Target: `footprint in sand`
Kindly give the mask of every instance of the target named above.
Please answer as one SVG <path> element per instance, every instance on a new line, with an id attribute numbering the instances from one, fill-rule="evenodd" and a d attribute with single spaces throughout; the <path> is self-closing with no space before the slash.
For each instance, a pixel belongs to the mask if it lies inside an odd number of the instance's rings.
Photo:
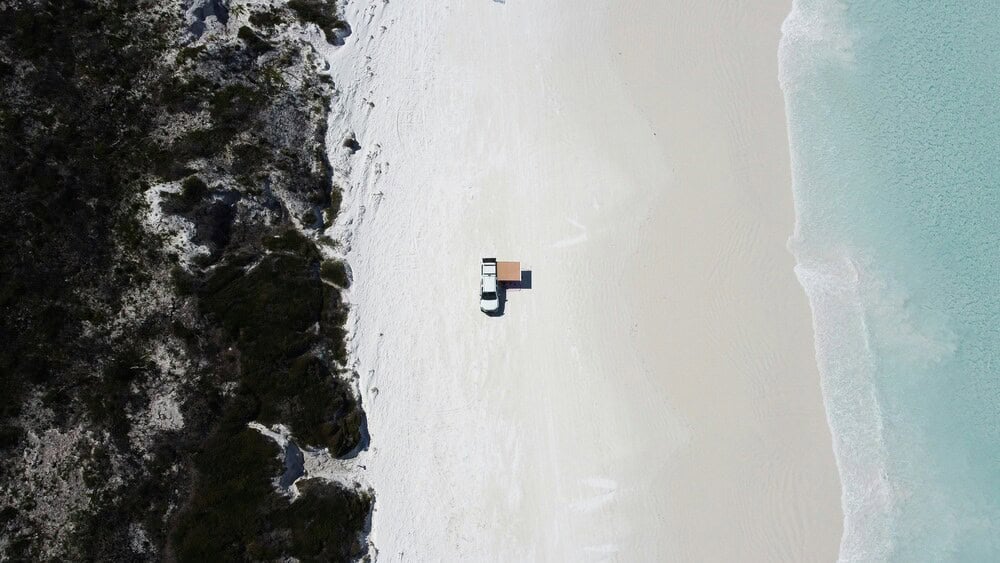
<path id="1" fill-rule="evenodd" d="M 561 248 L 573 246 L 587 241 L 589 237 L 585 226 L 571 219 L 565 219 L 580 232 L 579 233 L 556 242 L 550 246 L 554 248 Z"/>
<path id="2" fill-rule="evenodd" d="M 603 478 L 589 478 L 581 481 L 582 484 L 595 490 L 589 498 L 579 500 L 571 504 L 572 508 L 580 512 L 588 513 L 598 509 L 612 501 L 619 485 L 614 480 Z"/>

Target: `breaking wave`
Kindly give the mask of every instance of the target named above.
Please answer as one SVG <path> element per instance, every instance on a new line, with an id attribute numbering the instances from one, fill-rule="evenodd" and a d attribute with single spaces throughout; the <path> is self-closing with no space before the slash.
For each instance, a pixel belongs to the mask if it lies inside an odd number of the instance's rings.
<path id="1" fill-rule="evenodd" d="M 839 554 L 842 561 L 903 560 L 996 560 L 1000 548 L 1000 390 L 995 366 L 1000 364 L 1000 336 L 994 319 L 1000 318 L 1000 160 L 996 152 L 1000 136 L 999 59 L 988 55 L 1000 48 L 1000 17 L 989 9 L 952 1 L 901 5 L 828 0 L 796 0 L 784 24 L 779 53 L 779 77 L 786 101 L 797 225 L 788 246 L 797 260 L 796 273 L 813 311 L 817 363 L 843 491 L 844 531 Z"/>

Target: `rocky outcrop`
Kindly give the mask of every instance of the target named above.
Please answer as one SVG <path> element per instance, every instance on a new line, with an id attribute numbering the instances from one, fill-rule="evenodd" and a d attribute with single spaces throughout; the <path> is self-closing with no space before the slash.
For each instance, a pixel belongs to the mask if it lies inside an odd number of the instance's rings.
<path id="1" fill-rule="evenodd" d="M 185 11 L 187 30 L 195 39 L 199 39 L 209 27 L 218 25 L 225 26 L 229 19 L 229 0 L 188 0 L 189 4 Z"/>

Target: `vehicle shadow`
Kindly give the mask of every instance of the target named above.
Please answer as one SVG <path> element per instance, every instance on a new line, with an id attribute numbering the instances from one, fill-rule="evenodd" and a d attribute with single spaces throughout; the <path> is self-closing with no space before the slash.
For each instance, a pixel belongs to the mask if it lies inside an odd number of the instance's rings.
<path id="1" fill-rule="evenodd" d="M 499 303 L 498 309 L 493 312 L 485 312 L 486 315 L 492 317 L 499 317 L 504 315 L 507 301 L 507 290 L 513 290 L 517 291 L 522 290 L 530 290 L 532 287 L 532 270 L 521 270 L 521 280 L 517 282 L 503 282 L 498 284 L 497 291 L 497 295 Z"/>
<path id="2" fill-rule="evenodd" d="M 523 290 L 532 288 L 532 270 L 521 270 L 521 280 L 518 282 L 506 282 L 504 285 L 506 289 Z"/>

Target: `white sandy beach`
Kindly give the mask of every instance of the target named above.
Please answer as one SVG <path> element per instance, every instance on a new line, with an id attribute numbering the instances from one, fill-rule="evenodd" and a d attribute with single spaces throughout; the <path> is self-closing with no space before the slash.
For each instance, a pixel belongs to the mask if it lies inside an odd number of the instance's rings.
<path id="1" fill-rule="evenodd" d="M 354 274 L 351 347 L 369 420 L 371 447 L 353 461 L 355 476 L 377 493 L 371 535 L 380 560 L 822 561 L 836 559 L 841 532 L 840 490 L 820 393 L 808 306 L 785 245 L 794 223 L 783 104 L 777 80 L 777 43 L 790 3 L 713 0 L 387 2 L 359 0 L 345 6 L 354 32 L 343 47 L 325 52 L 341 95 L 331 121 L 332 160 L 350 173 L 339 179 L 346 192 L 343 212 L 331 235 L 341 239 Z M 520 260 L 531 273 L 531 288 L 509 292 L 504 317 L 488 318 L 477 309 L 480 257 Z M 352 131 L 363 148 L 353 155 L 339 144 Z"/>

